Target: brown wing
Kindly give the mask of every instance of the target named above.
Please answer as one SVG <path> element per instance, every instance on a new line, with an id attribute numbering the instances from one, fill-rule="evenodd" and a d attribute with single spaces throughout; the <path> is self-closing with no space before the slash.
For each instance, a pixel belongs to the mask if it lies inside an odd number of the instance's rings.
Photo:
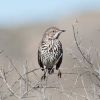
<path id="1" fill-rule="evenodd" d="M 59 49 L 61 50 L 61 54 L 60 58 L 59 58 L 57 63 L 56 66 L 56 70 L 58 70 L 62 62 L 63 56 L 63 49 Z"/>
<path id="2" fill-rule="evenodd" d="M 41 68 L 42 68 L 42 72 L 44 69 L 43 64 L 41 60 L 41 57 L 39 49 L 38 51 L 38 62 Z"/>

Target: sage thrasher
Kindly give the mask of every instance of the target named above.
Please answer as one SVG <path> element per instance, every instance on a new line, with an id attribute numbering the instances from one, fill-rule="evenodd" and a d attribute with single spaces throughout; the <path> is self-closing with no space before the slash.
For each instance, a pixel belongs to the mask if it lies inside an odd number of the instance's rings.
<path id="1" fill-rule="evenodd" d="M 58 77 L 62 78 L 61 77 L 61 74 L 60 70 L 57 69 L 59 69 L 60 66 L 62 62 L 63 54 L 62 43 L 58 40 L 60 39 L 58 39 L 61 33 L 64 32 L 65 32 L 65 30 L 61 30 L 55 27 L 51 27 L 47 29 L 44 34 L 41 42 L 39 46 L 38 53 L 38 62 L 42 70 L 43 72 L 44 70 L 44 74 L 41 78 L 41 79 L 45 79 L 46 77 L 46 73 L 49 72 L 47 73 L 52 74 L 54 71 L 54 66 L 56 66 L 56 70 L 58 70 L 58 73 Z"/>

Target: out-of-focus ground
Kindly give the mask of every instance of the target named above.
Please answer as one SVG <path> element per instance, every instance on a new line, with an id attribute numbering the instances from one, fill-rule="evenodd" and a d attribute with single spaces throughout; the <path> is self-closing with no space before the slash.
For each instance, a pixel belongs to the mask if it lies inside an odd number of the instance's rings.
<path id="1" fill-rule="evenodd" d="M 37 54 L 38 46 L 41 40 L 43 34 L 46 29 L 51 26 L 55 26 L 61 29 L 65 29 L 67 31 L 61 35 L 60 38 L 61 41 L 63 45 L 64 54 L 63 61 L 61 67 L 65 69 L 64 71 L 66 72 L 70 72 L 70 71 L 73 67 L 73 63 L 72 58 L 68 55 L 67 50 L 67 49 L 72 47 L 74 41 L 73 36 L 73 34 L 72 25 L 75 21 L 77 17 L 79 28 L 79 34 L 82 39 L 82 43 L 85 44 L 84 47 L 84 48 L 89 47 L 93 42 L 93 44 L 96 48 L 100 49 L 100 13 L 99 11 L 97 12 L 89 12 L 81 14 L 79 14 L 76 16 L 71 16 L 67 17 L 67 16 L 62 18 L 57 21 L 53 22 L 37 23 L 29 23 L 26 25 L 22 25 L 17 27 L 1 28 L 0 31 L 0 49 L 5 51 L 0 55 L 0 66 L 8 66 L 9 62 L 8 59 L 5 58 L 6 55 L 10 57 L 13 61 L 14 63 L 17 67 L 17 69 L 21 69 L 21 68 L 25 63 L 26 59 L 28 61 L 28 65 L 29 65 L 31 70 L 34 65 L 37 69 L 39 66 L 37 60 Z M 69 75 L 63 75 L 61 80 L 66 92 L 69 93 L 70 89 L 72 86 L 75 80 L 75 77 L 77 76 Z M 52 98 L 51 100 L 67 100 L 66 96 L 64 97 L 63 95 L 60 99 L 59 96 L 58 96 L 52 94 Z M 84 91 L 80 89 L 76 89 L 75 91 L 76 93 L 86 95 Z M 69 100 L 85 100 L 85 99 L 79 96 L 77 99 L 72 99 L 72 98 Z M 15 98 L 10 97 L 12 98 L 8 98 L 7 100 L 19 100 Z M 28 99 L 31 100 L 41 100 L 33 97 L 32 99 Z M 80 82 L 76 85 L 81 87 L 81 82 Z M 56 80 L 54 79 L 56 78 L 51 76 L 52 80 Z M 14 75 L 10 78 L 14 79 L 15 77 Z M 92 100 L 93 99 L 91 95 L 90 98 L 90 100 Z M 52 90 L 48 90 L 52 92 Z"/>

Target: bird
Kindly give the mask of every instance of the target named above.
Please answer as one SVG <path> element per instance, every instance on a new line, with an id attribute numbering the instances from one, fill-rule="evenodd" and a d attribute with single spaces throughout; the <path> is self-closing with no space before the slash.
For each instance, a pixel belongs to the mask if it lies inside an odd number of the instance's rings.
<path id="1" fill-rule="evenodd" d="M 54 67 L 55 65 L 55 69 L 58 70 L 58 77 L 62 78 L 61 77 L 61 73 L 60 69 L 59 69 L 62 62 L 63 56 L 63 51 L 62 44 L 59 39 L 59 37 L 61 34 L 62 33 L 66 31 L 64 30 L 60 30 L 59 28 L 52 26 L 54 27 L 49 27 L 44 33 L 41 41 L 38 48 L 38 62 L 42 71 L 44 71 L 44 75 L 40 78 L 45 80 L 46 76 L 46 73 L 50 74 L 54 73 Z"/>

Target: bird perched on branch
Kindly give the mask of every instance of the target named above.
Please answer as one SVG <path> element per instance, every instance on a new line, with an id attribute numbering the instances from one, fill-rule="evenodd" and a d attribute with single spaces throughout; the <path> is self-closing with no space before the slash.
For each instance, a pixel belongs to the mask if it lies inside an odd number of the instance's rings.
<path id="1" fill-rule="evenodd" d="M 44 70 L 44 74 L 41 78 L 41 79 L 45 79 L 46 77 L 46 73 L 49 72 L 47 73 L 52 74 L 54 71 L 54 66 L 56 66 L 56 70 L 58 70 L 58 77 L 61 77 L 61 73 L 59 69 L 60 65 L 61 65 L 63 56 L 63 52 L 62 45 L 58 38 L 59 38 L 59 37 L 62 32 L 65 32 L 65 30 L 61 30 L 55 27 L 51 27 L 47 29 L 44 34 L 41 42 L 39 46 L 38 53 L 38 62 L 42 70 L 43 72 Z"/>

